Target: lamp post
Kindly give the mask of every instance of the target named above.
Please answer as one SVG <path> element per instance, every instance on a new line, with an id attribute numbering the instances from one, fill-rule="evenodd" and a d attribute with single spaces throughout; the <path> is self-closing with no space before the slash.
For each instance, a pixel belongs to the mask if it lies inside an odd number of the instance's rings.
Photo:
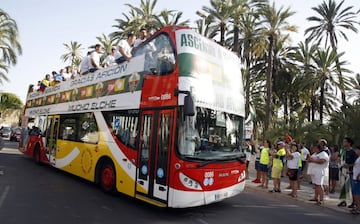
<path id="1" fill-rule="evenodd" d="M 198 11 L 197 9 L 196 14 L 202 18 L 202 27 L 201 34 L 204 35 L 205 35 L 205 32 L 206 18 L 211 14 L 201 9 L 199 10 Z"/>

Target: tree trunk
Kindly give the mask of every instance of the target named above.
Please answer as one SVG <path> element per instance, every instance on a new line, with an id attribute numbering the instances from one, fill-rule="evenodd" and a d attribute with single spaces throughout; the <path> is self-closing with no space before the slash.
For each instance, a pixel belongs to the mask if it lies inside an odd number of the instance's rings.
<path id="1" fill-rule="evenodd" d="M 221 21 L 220 30 L 220 42 L 221 46 L 224 46 L 225 38 L 225 30 L 226 24 L 222 22 Z"/>
<path id="2" fill-rule="evenodd" d="M 265 126 L 264 124 L 265 131 L 267 131 L 269 127 L 271 119 L 272 111 L 272 81 L 273 63 L 273 59 L 272 55 L 273 43 L 274 41 L 272 36 L 269 36 L 269 43 L 268 52 L 267 63 L 266 82 L 266 104 L 265 111 L 266 109 Z"/>
<path id="3" fill-rule="evenodd" d="M 233 48 L 233 52 L 237 52 L 235 53 L 239 54 L 239 29 L 237 24 L 234 24 L 234 31 L 233 29 L 234 35 L 234 41 Z"/>
<path id="4" fill-rule="evenodd" d="M 345 106 L 347 105 L 346 97 L 345 92 L 345 86 L 340 65 L 339 58 L 336 58 L 336 66 L 338 74 L 339 80 L 339 82 L 341 94 L 342 105 Z M 330 34 L 330 41 L 332 49 L 335 51 L 335 52 L 337 56 L 337 47 L 335 43 L 333 34 L 331 32 Z"/>
<path id="5" fill-rule="evenodd" d="M 319 107 L 320 119 L 320 124 L 323 124 L 323 114 L 324 100 L 324 96 L 325 88 L 324 90 L 325 81 L 322 81 L 321 85 L 320 94 L 320 103 Z"/>

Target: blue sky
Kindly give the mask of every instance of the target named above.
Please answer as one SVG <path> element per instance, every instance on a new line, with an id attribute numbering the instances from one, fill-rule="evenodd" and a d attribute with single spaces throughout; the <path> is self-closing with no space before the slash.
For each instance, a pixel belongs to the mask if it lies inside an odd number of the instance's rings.
<path id="1" fill-rule="evenodd" d="M 136 6 L 140 6 L 140 0 L 104 0 L 100 1 L 86 0 L 28 0 L 24 1 L 18 0 L 1 0 L 0 8 L 7 12 L 17 22 L 20 35 L 20 42 L 23 48 L 23 54 L 19 56 L 17 65 L 11 68 L 8 74 L 9 82 L 4 82 L 0 87 L 0 91 L 13 93 L 20 97 L 23 102 L 25 102 L 27 89 L 30 84 L 35 84 L 47 74 L 54 70 L 57 71 L 65 66 L 60 59 L 60 56 L 66 52 L 63 43 L 70 43 L 70 41 L 76 41 L 82 44 L 84 54 L 89 46 L 97 43 L 96 37 L 104 34 L 108 34 L 116 30 L 111 26 L 116 24 L 115 18 L 123 18 L 122 13 L 127 13 L 130 9 L 123 4 L 128 3 Z M 305 19 L 314 14 L 310 8 L 319 4 L 323 1 L 321 0 L 275 0 L 276 6 L 290 7 L 296 14 L 290 19 L 290 23 L 298 27 L 298 33 L 291 36 L 295 44 L 304 38 L 304 29 L 312 25 Z M 183 12 L 183 19 L 190 19 L 191 23 L 200 18 L 194 13 L 203 6 L 209 6 L 209 0 L 196 0 L 191 1 L 183 0 L 158 0 L 156 11 L 159 11 L 165 8 L 177 10 Z M 357 52 L 360 48 L 360 34 L 356 34 L 348 33 L 349 42 L 339 40 L 339 50 L 345 52 L 344 59 L 350 62 L 349 68 L 355 72 L 360 74 L 359 60 Z M 346 0 L 344 5 L 353 5 L 356 9 L 360 9 L 360 0 Z"/>

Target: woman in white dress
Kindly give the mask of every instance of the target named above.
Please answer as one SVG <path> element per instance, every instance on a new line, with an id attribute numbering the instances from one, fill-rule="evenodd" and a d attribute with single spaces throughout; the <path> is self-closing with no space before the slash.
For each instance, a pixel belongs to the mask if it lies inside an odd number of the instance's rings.
<path id="1" fill-rule="evenodd" d="M 324 182 L 324 178 L 326 170 L 329 165 L 329 157 L 327 153 L 323 150 L 321 148 L 319 145 L 314 145 L 313 148 L 313 153 L 308 160 L 309 164 L 308 174 L 311 176 L 312 183 L 315 185 L 315 195 L 314 199 L 319 206 L 323 203 L 324 193 L 322 186 Z"/>

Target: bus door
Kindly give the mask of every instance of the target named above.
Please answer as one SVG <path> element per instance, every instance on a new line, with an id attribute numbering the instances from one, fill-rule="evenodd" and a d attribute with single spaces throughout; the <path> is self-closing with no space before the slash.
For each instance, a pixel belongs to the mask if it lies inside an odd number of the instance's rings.
<path id="1" fill-rule="evenodd" d="M 153 111 L 142 111 L 142 119 L 140 135 L 141 142 L 138 160 L 136 190 L 137 195 L 166 204 L 168 199 L 169 169 L 170 152 L 172 151 L 172 138 L 174 130 L 174 110 L 159 110 Z"/>
<path id="2" fill-rule="evenodd" d="M 59 124 L 60 116 L 58 115 L 54 116 L 48 116 L 46 125 L 45 142 L 45 153 L 49 161 L 52 165 L 55 165 L 55 158 L 57 150 L 57 140 L 58 136 Z"/>

